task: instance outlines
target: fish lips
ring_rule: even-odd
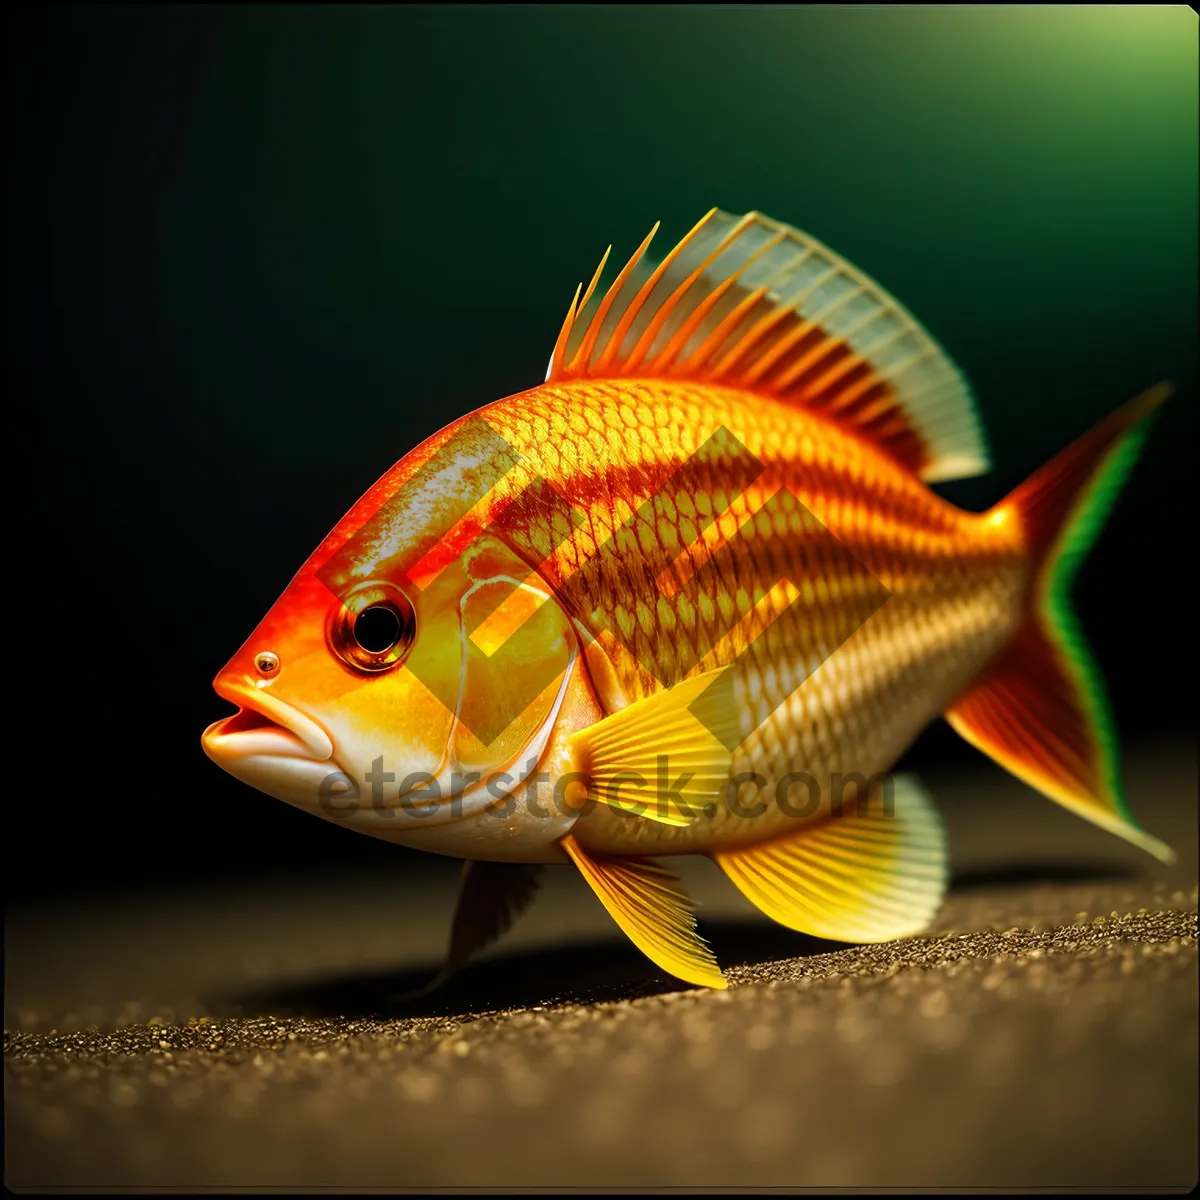
[[[334,759],[333,739],[315,721],[265,692],[248,686],[219,682],[214,687],[220,696],[239,707],[237,712],[206,727],[200,739],[206,755],[226,772],[251,786],[288,803],[310,807],[325,794],[337,795],[329,781],[346,780]]]

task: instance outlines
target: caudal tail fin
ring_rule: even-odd
[[[946,715],[952,726],[966,739],[1031,786],[1088,819],[1138,845],[1166,863],[1175,859],[1169,846],[1141,830],[1133,819],[1122,787],[1114,725],[1101,679],[1092,661],[1069,602],[1070,586],[1141,449],[1151,413],[1170,395],[1170,385],[1160,384],[1122,407],[1060,453],[1016,489],[992,511],[1013,515],[1023,531],[1033,573],[1027,618],[1009,647]]]

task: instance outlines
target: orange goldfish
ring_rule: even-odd
[[[984,514],[962,511],[928,485],[987,471],[989,455],[968,383],[930,334],[879,285],[812,237],[753,212],[740,218],[714,209],[656,264],[647,255],[654,229],[608,288],[598,290],[608,253],[586,289],[577,289],[540,385],[468,414],[405,455],[339,522],[215,680],[215,691],[239,710],[203,732],[204,751],[225,770],[263,792],[369,834],[466,861],[445,972],[502,932],[529,900],[541,864],[573,863],[624,932],[659,967],[690,983],[727,986],[678,878],[656,858],[706,853],[760,910],[789,928],[840,941],[880,941],[919,933],[936,913],[947,883],[947,848],[940,817],[916,779],[886,774],[926,724],[943,714],[960,734],[1036,790],[1163,859],[1172,851],[1135,824],[1122,789],[1115,737],[1102,686],[1068,607],[1068,587],[1135,458],[1163,384],[1120,408]]]

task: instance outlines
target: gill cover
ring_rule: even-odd
[[[450,769],[466,778],[476,773],[484,779],[503,770],[520,779],[533,772],[562,702],[577,653],[577,640],[566,615],[538,574],[532,574],[517,554],[493,536],[485,535],[463,553],[464,587],[458,603],[460,650],[460,683],[448,756]]]

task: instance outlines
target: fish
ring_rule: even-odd
[[[666,974],[699,987],[728,987],[671,856],[706,855],[758,910],[789,929],[838,942],[879,942],[921,934],[937,916],[947,888],[949,853],[943,820],[918,778],[891,770],[921,731],[938,718],[1029,787],[1166,862],[1173,850],[1136,823],[1124,791],[1111,706],[1070,604],[1071,585],[1171,388],[1161,383],[1117,409],[985,512],[964,511],[933,487],[990,470],[988,445],[971,384],[930,332],[884,288],[814,237],[754,211],[741,216],[713,208],[660,260],[649,253],[657,224],[608,286],[600,287],[612,247],[570,303],[541,384],[467,413],[405,454],[337,523],[212,683],[237,711],[205,729],[201,746],[214,763],[250,786],[335,824],[464,862],[441,982],[505,932],[532,901],[545,867],[572,866],[632,943]]]

